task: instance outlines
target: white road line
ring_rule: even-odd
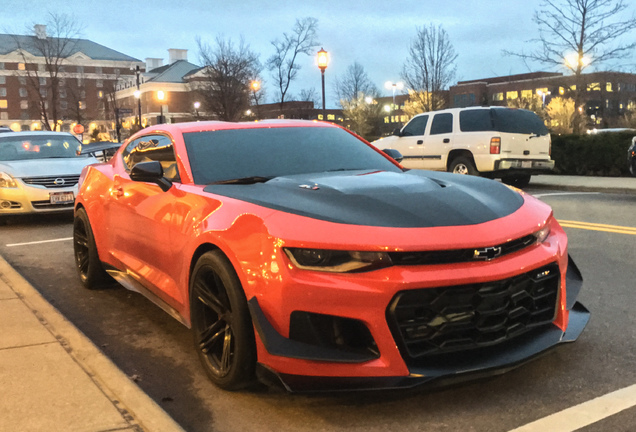
[[[47,243],[55,242],[72,240],[74,238],[72,237],[66,237],[68,238],[63,238],[47,240],[30,242],[20,243],[11,244],[7,244],[4,246],[9,247],[20,246]]]
[[[636,385],[630,386],[596,398],[538,420],[515,429],[509,432],[571,432],[589,425],[604,419],[626,409],[636,406]]]
[[[568,195],[573,195],[594,194],[600,194],[600,192],[559,192],[557,193],[551,193],[537,194],[533,194],[533,196],[538,198],[541,197],[549,196]]]

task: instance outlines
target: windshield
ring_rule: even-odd
[[[285,127],[275,128],[241,129],[185,133],[184,138],[195,183],[202,184],[254,177],[271,178],[279,176],[330,171],[359,170],[380,170],[400,172],[400,168],[351,134],[339,128],[321,127]]]
[[[81,144],[74,136],[38,134],[37,136],[16,136],[8,133],[6,136],[0,136],[0,161],[10,161],[55,158],[66,158],[87,157],[87,155],[78,156],[77,153]]]
[[[480,109],[464,110],[460,112],[460,129],[465,132],[478,131],[491,131],[526,134],[545,135],[549,132],[543,121],[533,112],[527,110],[517,109]]]

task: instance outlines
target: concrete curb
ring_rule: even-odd
[[[84,371],[101,391],[108,397],[124,418],[128,419],[132,425],[137,425],[145,431],[151,432],[180,432],[184,430],[157,404],[134,383],[83,334],[58,311],[44,299],[38,291],[32,286],[0,256],[0,275],[3,279],[22,301],[34,314],[42,324],[53,335],[72,358]]]

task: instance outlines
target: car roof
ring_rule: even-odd
[[[17,137],[21,137],[36,136],[45,135],[53,135],[68,136],[73,137],[75,136],[67,132],[40,131],[21,131],[19,132],[13,132],[9,135],[13,138]]]
[[[286,127],[329,127],[338,128],[339,126],[326,122],[314,120],[271,119],[267,120],[244,122],[205,121],[154,125],[140,131],[143,134],[151,133],[157,131],[179,132],[184,133],[222,130],[239,129],[256,129]]]

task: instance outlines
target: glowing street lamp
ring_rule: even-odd
[[[164,123],[163,108],[163,102],[166,97],[165,92],[161,90],[157,91],[157,100],[159,100],[160,104],[160,123]]]
[[[317,54],[317,60],[318,66],[321,71],[322,89],[322,104],[323,120],[326,120],[326,115],[325,92],[325,80],[324,73],[328,65],[329,60],[327,51],[322,48]]]
[[[565,56],[564,60],[566,65],[571,69],[576,69],[580,67],[582,69],[588,66],[591,62],[590,57],[584,55],[580,55],[577,53],[572,53]]]
[[[549,91],[545,92],[541,90],[537,90],[537,94],[541,96],[542,96],[542,105],[545,106],[545,101],[546,95],[550,95],[552,93]]]
[[[199,116],[199,111],[198,111],[201,105],[202,104],[198,101],[195,101],[193,105],[195,110],[195,115],[198,122]]]
[[[395,105],[395,96],[396,90],[401,90],[404,88],[404,84],[401,82],[397,82],[387,81],[385,84],[385,88],[389,90],[392,90],[393,101],[393,105]]]

